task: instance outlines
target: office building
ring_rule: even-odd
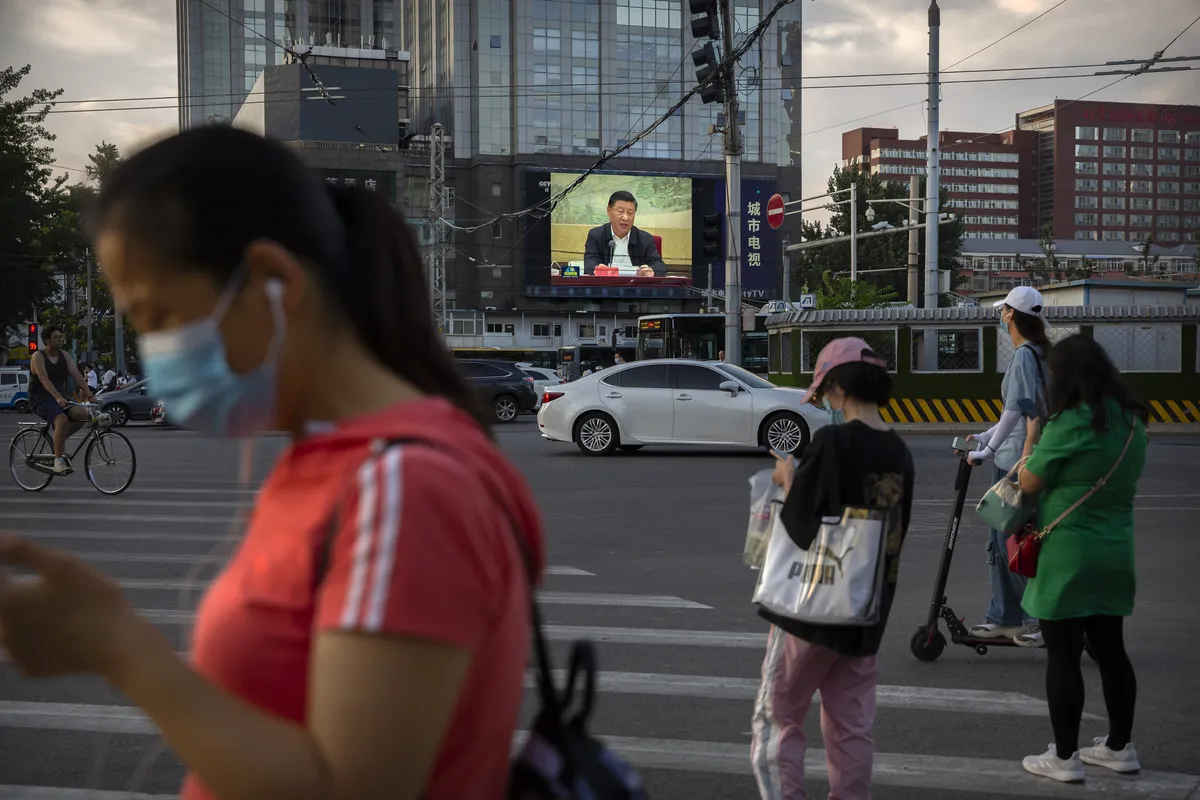
[[[1111,242],[1154,242],[1169,246],[1200,239],[1200,106],[1160,105],[1095,101],[1057,100],[1052,104],[1016,114],[1017,130],[1035,133],[1039,139],[1038,214],[1040,230],[1052,225],[1055,239]]]
[[[1036,213],[1037,193],[1036,174],[1038,137],[1034,134],[1018,131],[996,134],[943,131],[939,138],[941,187],[946,191],[954,211],[964,217],[965,228],[964,239],[1012,239],[1036,237]],[[927,136],[909,140],[901,139],[896,128],[859,128],[842,134],[843,166],[857,165],[884,181],[902,183],[907,191],[910,175],[927,175]]]
[[[180,122],[185,127],[216,119],[232,119],[265,66],[284,63],[286,53],[263,37],[304,52],[310,44],[409,54],[411,68],[407,134],[399,142],[405,163],[399,197],[416,221],[428,196],[426,136],[434,123],[442,124],[448,144],[445,166],[454,201],[442,214],[454,226],[447,254],[449,304],[464,309],[544,307],[561,311],[682,311],[684,298],[701,304],[694,291],[640,285],[617,292],[611,287],[549,286],[550,249],[530,229],[528,217],[505,216],[543,199],[551,176],[584,171],[605,152],[626,144],[695,85],[688,0],[534,0],[518,4],[489,0],[229,0],[217,3],[233,20],[194,0],[179,0]],[[799,192],[799,3],[784,8],[760,43],[743,58],[738,82],[743,115],[744,177],[756,182],[746,203],[763,205],[772,190]],[[720,135],[712,133],[720,107],[695,99],[604,167],[607,173],[692,177],[714,183],[724,178]],[[763,300],[778,293],[781,256],[778,246],[762,252],[763,269],[757,273]],[[775,0],[734,0],[738,36],[756,26]],[[703,204],[723,193],[695,191]],[[722,285],[723,269],[717,264],[716,289]],[[698,275],[708,264],[694,264]]]

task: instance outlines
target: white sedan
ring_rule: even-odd
[[[542,437],[557,442],[574,442],[587,455],[607,455],[617,449],[636,450],[649,444],[684,445],[763,446],[782,453],[796,453],[806,445],[814,431],[830,422],[828,411],[801,402],[802,393],[781,389],[743,369],[726,363],[664,358],[615,366],[569,383],[546,389],[537,420]]]

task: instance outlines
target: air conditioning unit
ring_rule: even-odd
[[[499,309],[495,306],[486,306],[484,310],[487,311],[496,311]]]

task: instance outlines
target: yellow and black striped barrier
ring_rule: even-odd
[[[883,419],[890,423],[944,423],[965,425],[997,422],[1003,410],[1003,403],[999,400],[901,398],[892,400],[882,411]],[[1151,421],[1157,423],[1200,423],[1200,401],[1180,400],[1152,401],[1148,402],[1151,408]]]

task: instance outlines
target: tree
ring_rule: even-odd
[[[854,165],[844,169],[836,166],[826,186],[829,192],[845,190],[853,184],[857,184],[857,229],[862,233],[883,222],[902,228],[912,213],[901,203],[878,203],[868,206],[867,200],[893,199],[907,203],[908,192],[907,183],[889,182]],[[881,296],[898,296],[892,286],[904,282],[908,256],[907,237],[903,232],[860,240],[858,244],[859,283],[874,286]],[[849,272],[851,242],[842,242],[800,251],[793,267],[795,284],[822,284],[826,271],[835,274]],[[956,285],[963,230],[961,220],[956,217],[954,221],[941,224],[939,230],[939,268],[952,274],[951,286]],[[802,223],[800,239],[805,242],[850,235],[850,204],[830,206],[831,216],[828,224],[806,221]],[[918,292],[924,293],[924,234],[921,235]],[[952,205],[944,189],[939,198],[943,212]],[[868,223],[866,216],[867,207],[874,207],[875,220]],[[848,199],[847,193],[835,197],[835,202]],[[920,305],[920,297],[907,299],[914,305]],[[886,272],[864,272],[867,270],[890,270]]]
[[[61,95],[62,90],[35,89],[25,97],[13,97],[22,80],[31,72],[27,65],[19,69],[7,67],[0,71],[0,255],[0,337],[6,340],[9,331],[28,320],[37,304],[54,289],[53,271],[48,265],[48,240],[53,222],[54,201],[66,178],[54,179],[49,165],[53,162],[53,149],[47,144],[55,139],[43,126],[53,100]]]
[[[890,286],[882,289],[874,285],[861,281],[852,281],[848,275],[836,275],[827,271],[821,277],[821,283],[816,289],[816,306],[818,310],[837,309],[862,309],[889,305],[899,301],[899,296]],[[806,285],[805,292],[810,291]]]
[[[121,156],[119,150],[115,144],[102,141],[101,144],[95,146],[95,152],[87,157],[91,163],[85,168],[89,180],[94,182],[101,188],[121,160]]]

